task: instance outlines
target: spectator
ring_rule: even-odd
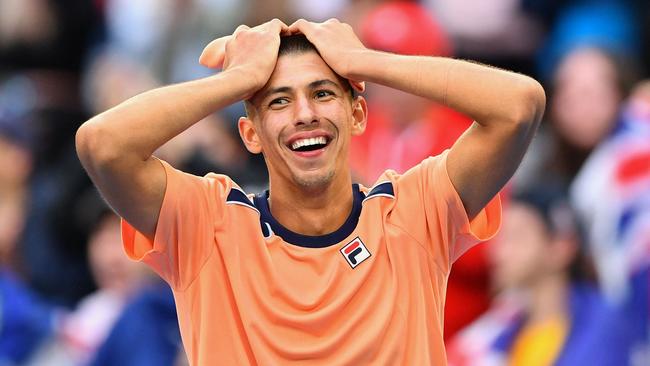
[[[450,365],[527,365],[627,365],[629,341],[625,333],[626,327],[625,319],[606,303],[588,280],[583,251],[572,212],[560,195],[544,189],[536,189],[516,195],[505,210],[502,230],[491,248],[494,286],[505,296],[496,301],[488,312],[449,343],[448,352]]]
[[[26,137],[19,125],[13,124],[6,120],[0,120],[0,165],[4,166],[0,173],[0,365],[11,365],[26,363],[53,333],[56,316],[54,309],[35,294],[15,272],[19,267],[16,249],[24,225],[27,200],[27,180],[31,167],[31,156],[25,147]]]
[[[126,308],[118,320],[107,339],[98,351],[90,366],[172,366],[181,364],[187,360],[182,349],[174,299],[168,285],[161,281],[141,291],[137,296]],[[137,346],[137,352],[133,351]]]
[[[88,249],[90,265],[94,280],[97,285],[97,290],[82,299],[74,311],[63,318],[59,336],[66,352],[71,360],[71,364],[84,365],[88,362],[106,338],[126,304],[136,292],[142,288],[146,272],[145,268],[125,258],[120,245],[120,222],[117,216],[106,208],[99,216],[89,239]]]
[[[602,49],[589,47],[579,47],[569,52],[558,65],[553,77],[548,118],[550,124],[541,129],[529,157],[516,177],[517,189],[532,185],[536,182],[544,182],[565,191],[593,149],[616,129],[622,101],[625,96],[628,82],[622,61]]]
[[[613,134],[596,148],[579,173],[571,187],[571,197],[586,225],[586,231],[595,259],[597,273],[605,293],[612,302],[622,307],[631,321],[630,333],[636,340],[634,354],[636,365],[648,364],[650,358],[650,190],[650,82],[646,81],[635,88],[623,111],[621,122]]]

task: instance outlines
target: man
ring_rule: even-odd
[[[183,340],[191,365],[278,364],[332,365],[367,364],[442,365],[446,363],[442,336],[445,284],[452,261],[471,245],[494,234],[500,221],[500,202],[494,196],[516,169],[541,117],[546,97],[538,83],[527,77],[466,62],[440,58],[391,55],[366,49],[349,26],[333,19],[321,24],[300,20],[288,27],[277,19],[251,29],[241,25],[232,36],[211,46],[216,53],[204,57],[205,64],[218,65],[223,59],[223,71],[215,76],[146,92],[90,120],[77,131],[77,148],[82,162],[110,204],[123,218],[124,248],[132,258],[145,261],[170,283],[175,296]],[[352,185],[348,162],[350,137],[363,133],[367,112],[365,100],[350,90],[362,80],[393,87],[444,103],[477,120],[448,153],[428,159],[401,176],[389,171],[381,176],[373,189]],[[213,174],[202,178],[185,174],[150,155],[161,145],[207,115],[239,100],[246,100],[248,116],[239,120],[240,135],[250,153],[263,153],[269,172],[270,190],[251,199],[226,176]],[[300,39],[302,33],[316,49]]]

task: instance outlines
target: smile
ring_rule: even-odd
[[[300,139],[295,141],[291,144],[290,149],[296,152],[305,152],[318,150],[323,148],[327,146],[329,142],[325,136],[320,136],[316,137]]]

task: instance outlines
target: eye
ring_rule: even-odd
[[[280,97],[274,99],[269,102],[269,107],[280,107],[289,103],[288,99],[285,97]]]
[[[315,92],[315,98],[318,99],[325,99],[331,96],[334,96],[335,94],[335,93],[329,90],[319,90]]]

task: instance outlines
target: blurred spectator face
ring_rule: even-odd
[[[49,0],[2,0],[0,3],[0,46],[16,43],[41,43],[49,41],[54,37],[57,27],[55,16],[50,4]]]
[[[13,187],[25,185],[31,169],[31,157],[29,152],[24,148],[16,144],[0,135],[0,166],[3,166],[0,170],[0,192]]]
[[[568,55],[559,66],[554,78],[555,88],[552,105],[552,118],[556,129],[565,140],[576,147],[585,151],[589,151],[603,139],[614,126],[622,94],[619,85],[619,76],[615,65],[606,55],[595,49],[580,49]]]
[[[28,151],[0,135],[0,168],[0,263],[4,264],[11,259],[11,256],[20,234],[24,225],[26,181],[31,170],[31,158]]]
[[[124,255],[121,244],[120,227],[120,221],[118,217],[112,213],[104,215],[89,239],[89,259],[93,276],[98,287],[97,288],[122,292],[127,292],[132,288],[137,285],[141,276],[141,269],[138,263],[131,261]]]
[[[97,57],[87,71],[84,79],[86,92],[91,110],[95,113],[99,113],[117,105],[131,97],[157,86],[156,82],[144,66],[131,59],[110,51],[106,51]]]
[[[0,265],[9,265],[16,243],[24,225],[24,208],[19,202],[2,202],[0,205]]]
[[[502,228],[494,243],[490,247],[491,253],[490,257],[494,283],[498,289],[525,287],[531,284],[538,277],[544,274],[547,270],[547,264],[550,236],[541,216],[530,206],[512,201],[504,211]]]

